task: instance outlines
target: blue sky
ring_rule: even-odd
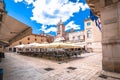
[[[9,15],[13,17],[23,23],[28,25],[33,28],[32,29],[34,34],[39,34],[43,32],[43,31],[47,34],[57,35],[56,34],[56,26],[60,19],[61,18],[65,26],[65,30],[68,31],[73,28],[75,31],[84,30],[84,19],[87,19],[89,15],[89,8],[85,1],[86,0],[5,0],[6,5],[6,9]]]

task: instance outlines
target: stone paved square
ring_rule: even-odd
[[[83,54],[76,59],[72,60],[66,62],[66,61],[59,64],[59,62],[42,58],[26,56],[14,53],[7,53],[5,54],[6,58],[2,60],[1,64],[0,62],[0,68],[1,66],[4,70],[4,80],[118,80],[120,79],[115,79],[111,78],[105,79],[98,77],[100,73],[102,70],[102,54],[100,53],[87,53]],[[49,71],[43,70],[46,68],[53,68],[54,70]],[[67,69],[69,67],[73,67],[77,68],[75,70]]]

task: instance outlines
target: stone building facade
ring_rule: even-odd
[[[6,47],[7,47],[16,41],[17,41],[23,38],[24,37],[29,35],[32,34],[32,30],[31,27],[23,23],[8,15],[6,10],[5,9],[5,4],[3,0],[0,0],[0,52],[4,52]]]
[[[80,42],[84,42],[85,40],[84,35],[84,31],[80,31],[78,32],[72,32],[68,33],[69,35],[69,41],[75,43]]]
[[[11,44],[11,46],[14,46],[24,44],[29,44],[34,42],[39,43],[47,42],[47,36],[45,35],[32,34],[28,36],[26,36],[23,38]]]
[[[67,34],[69,35],[66,36],[69,36],[69,41],[70,41],[77,44],[78,43],[79,44],[84,43],[84,45],[85,49],[89,51],[90,52],[102,52],[101,37],[101,32],[97,26],[96,26],[95,22],[91,21],[93,20],[87,19],[84,21],[84,24],[85,26],[83,31],[73,32],[73,31]]]
[[[48,43],[52,43],[54,40],[54,36],[53,36],[49,34],[47,34],[46,37],[47,37],[47,41]]]
[[[92,6],[89,5],[91,4],[95,5],[93,6],[93,10],[94,12],[98,12],[99,13],[101,17],[102,29],[102,51],[103,55],[101,56],[103,56],[102,61],[102,66],[103,70],[109,71],[116,72],[120,73],[120,0],[86,0],[91,9],[92,9]]]
[[[17,49],[13,46],[15,46],[23,44],[28,44],[36,42],[36,43],[40,43],[49,42],[47,41],[52,42],[50,41],[51,37],[50,39],[51,35],[50,37],[48,35],[42,34],[33,34],[26,36],[23,38],[15,42],[14,42],[8,47],[9,51],[11,51],[15,52],[16,50]]]
[[[92,49],[93,52],[102,52],[102,48],[101,39],[102,35],[101,37],[102,33],[96,25],[97,24],[93,21],[89,19],[88,19],[84,21],[85,29],[85,33],[84,31],[85,35],[85,39],[86,45],[88,49]]]

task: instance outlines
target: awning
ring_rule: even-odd
[[[6,46],[4,47],[9,46],[9,43],[4,41],[0,41],[0,49],[2,46]]]
[[[19,21],[18,21],[15,19],[11,17],[6,14],[4,16],[3,14],[3,19],[1,23],[0,21],[0,41],[1,41],[0,44],[3,44],[1,42],[3,42],[3,41],[11,43],[20,39],[26,36],[31,34],[32,33],[32,29],[26,25],[22,23]]]
[[[14,47],[18,48],[22,48],[26,45],[22,44],[20,45],[14,46]]]

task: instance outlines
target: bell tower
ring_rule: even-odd
[[[57,37],[60,36],[60,37],[64,37],[65,35],[65,27],[61,19],[60,20],[57,25]]]

